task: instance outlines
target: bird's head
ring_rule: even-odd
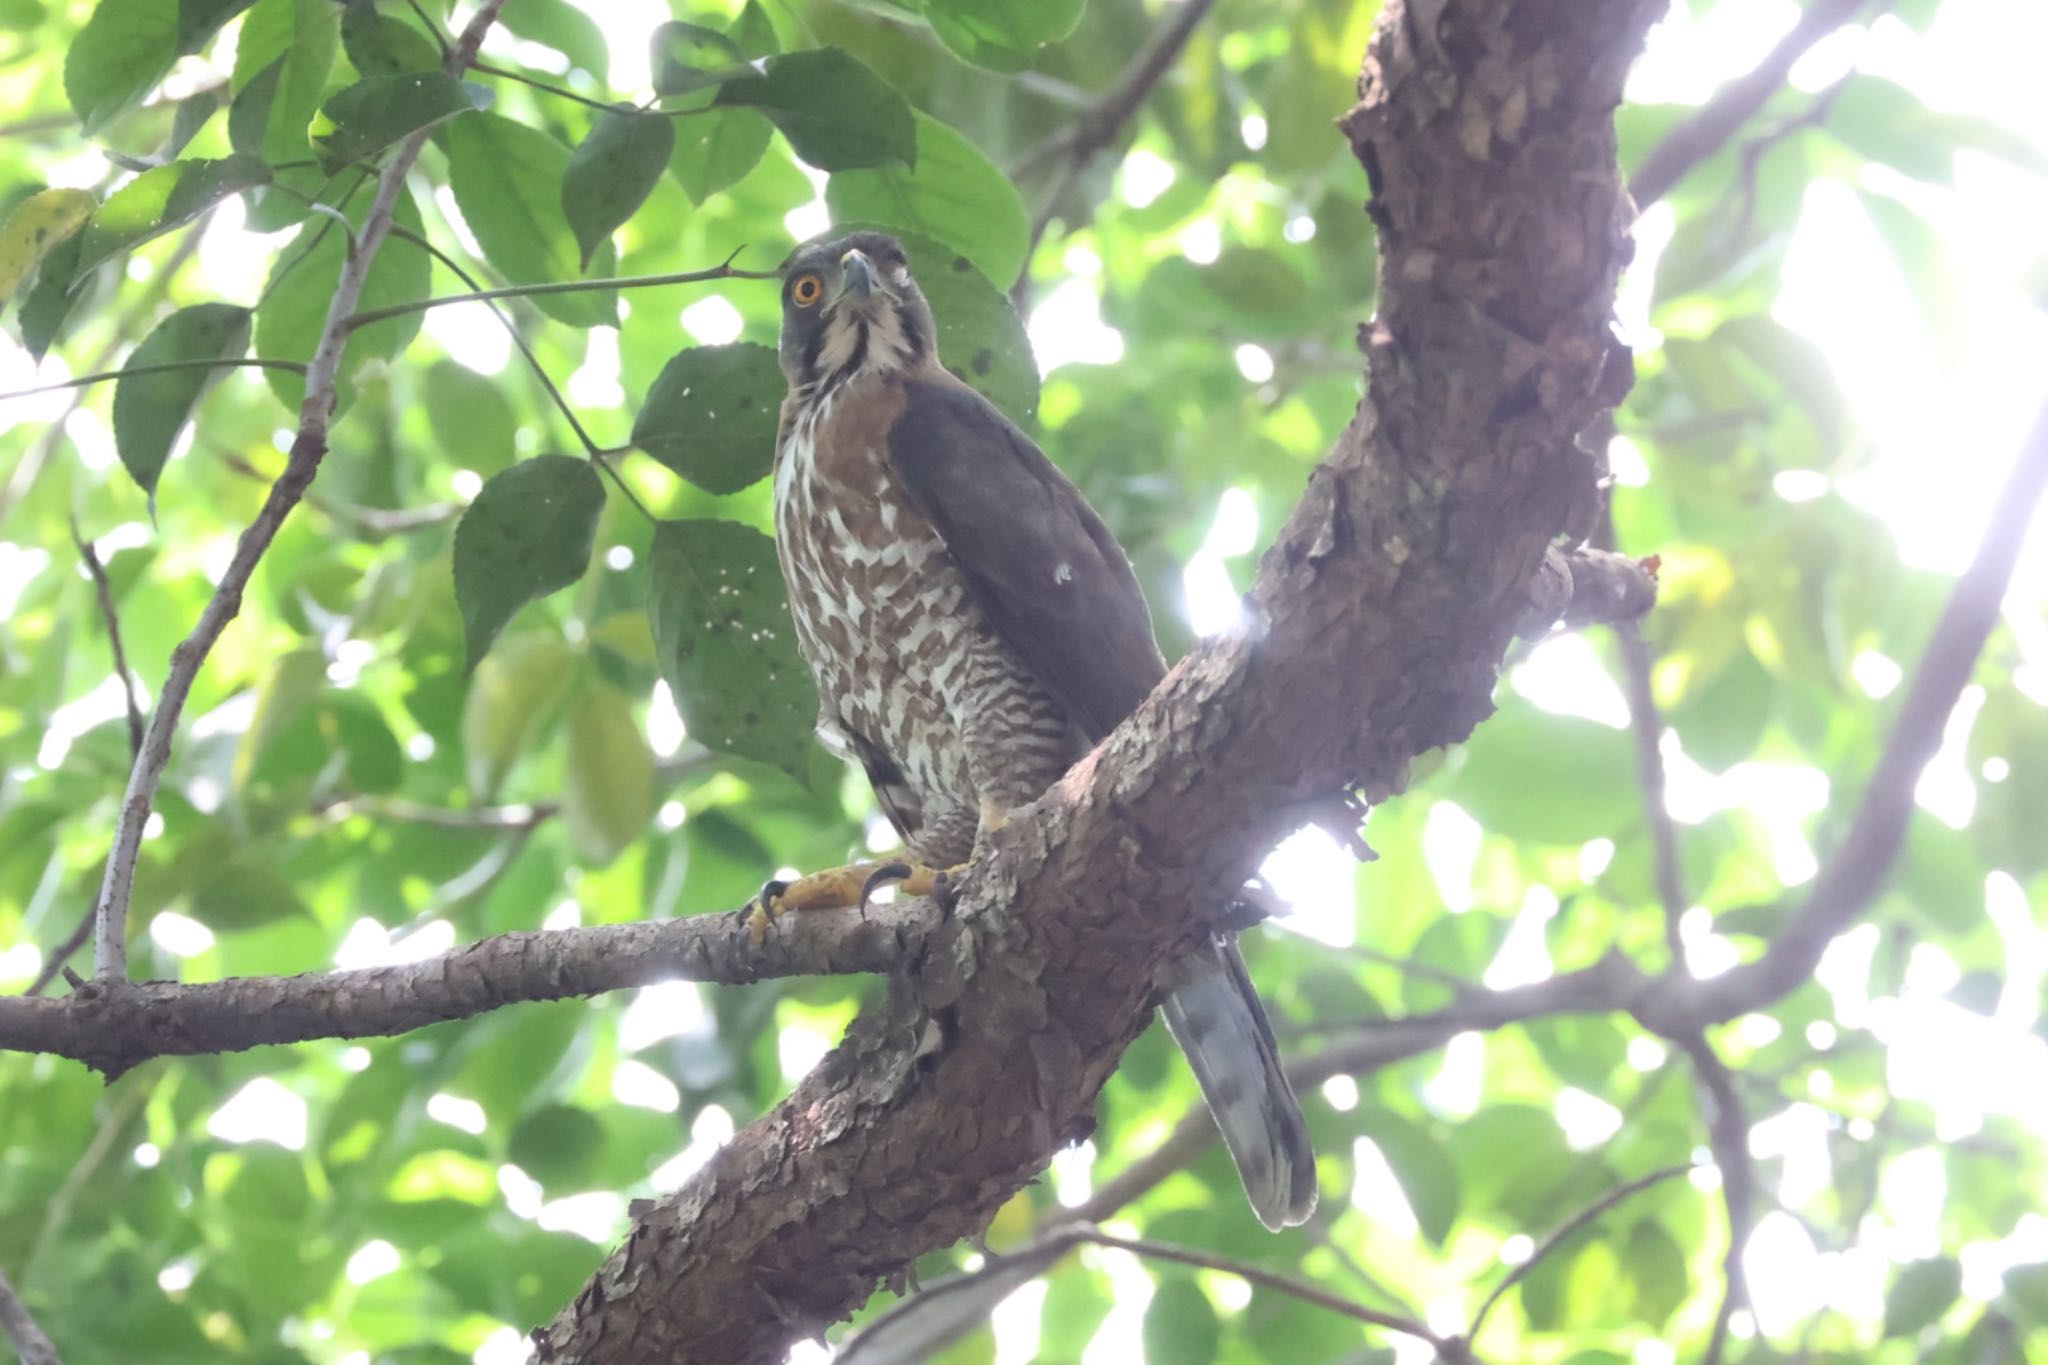
[[[819,395],[863,374],[915,369],[934,358],[935,326],[930,307],[909,271],[907,257],[898,240],[883,233],[866,231],[799,247],[782,266],[783,320],[780,341],[780,364],[793,390]]]

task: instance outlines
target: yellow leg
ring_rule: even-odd
[[[874,891],[885,885],[894,885],[910,895],[928,895],[940,889],[945,879],[965,871],[966,863],[951,869],[937,869],[901,861],[870,861],[850,864],[810,874],[788,883],[769,882],[748,909],[746,924],[753,943],[761,943],[776,918],[785,911],[794,910],[864,907]]]

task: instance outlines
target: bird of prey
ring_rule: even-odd
[[[783,266],[780,362],[788,382],[774,464],[777,544],[798,641],[821,695],[820,734],[829,747],[863,764],[883,811],[904,840],[911,891],[927,891],[945,870],[969,861],[978,837],[1042,793],[1139,704],[1166,672],[1141,590],[1120,545],[1080,493],[1024,433],[939,363],[933,315],[895,238],[865,231],[798,249]],[[1164,1011],[1234,1158],[1256,1215],[1271,1229],[1304,1221],[1318,1195],[1308,1132],[1233,938],[1215,937],[1169,969]],[[784,909],[857,903],[882,864],[856,864],[765,889],[755,926]]]

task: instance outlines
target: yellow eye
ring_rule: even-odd
[[[822,296],[823,286],[820,276],[814,273],[807,273],[795,278],[791,288],[791,297],[798,306],[807,308],[816,304]]]

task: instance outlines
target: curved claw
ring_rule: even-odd
[[[748,907],[745,922],[751,941],[757,946],[764,940],[778,913],[777,902],[789,891],[789,882],[777,879],[770,879],[764,883],[760,891]]]
[[[858,907],[864,913],[868,907],[873,894],[884,887],[901,883],[910,879],[917,870],[909,863],[898,860],[879,864],[867,875],[861,887]]]

